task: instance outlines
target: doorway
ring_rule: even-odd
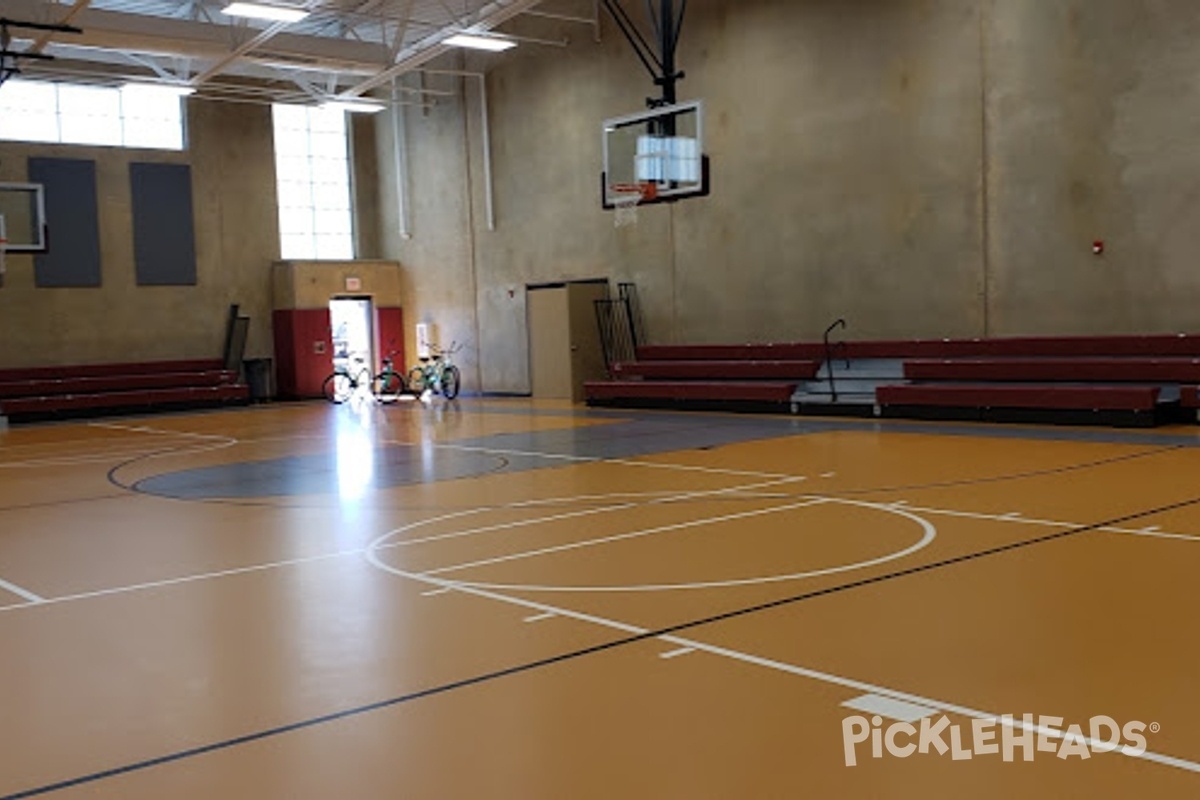
[[[356,375],[365,365],[373,373],[375,369],[374,348],[373,314],[372,301],[368,298],[333,298],[329,303],[333,351],[333,366],[335,370],[351,371]]]
[[[604,379],[606,373],[595,310],[595,301],[608,297],[608,280],[592,280],[527,286],[527,305],[530,340],[530,363],[532,396],[536,398],[563,399],[579,402],[584,398],[584,385],[587,381]]]

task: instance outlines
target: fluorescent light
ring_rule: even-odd
[[[340,110],[353,113],[377,113],[384,110],[385,106],[380,104],[365,102],[337,100],[331,100],[320,104],[321,109]]]
[[[297,22],[308,16],[309,12],[301,8],[278,6],[252,2],[233,2],[222,9],[222,13],[233,16],[238,16],[264,20],[292,23]]]
[[[465,34],[459,34],[444,40],[445,44],[468,48],[497,52],[507,50],[516,46],[515,42],[509,40],[491,37]]]
[[[171,96],[182,97],[190,95],[197,91],[194,87],[176,84],[160,84],[131,82],[121,86],[122,92],[141,93],[147,95]]]

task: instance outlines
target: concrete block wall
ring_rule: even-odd
[[[714,188],[712,197],[642,209],[638,227],[614,230],[610,213],[599,210],[600,121],[639,108],[655,87],[608,19],[599,44],[581,27],[529,32],[571,35],[566,49],[524,46],[505,55],[463,58],[456,66],[487,71],[497,229],[486,228],[478,80],[434,77],[464,91],[461,98],[403,118],[409,165],[411,238],[397,236],[391,121],[378,119],[383,255],[406,265],[405,304],[412,320],[428,319],[472,347],[479,387],[500,393],[529,391],[524,284],[605,276],[638,284],[650,335],[658,343],[812,338],[837,316],[848,319],[852,338],[1154,332],[1200,330],[1200,272],[1193,264],[1200,168],[1200,52],[1193,45],[1200,23],[1200,7],[1186,0],[745,0],[691,3],[679,54],[686,75],[679,96],[705,99]],[[1107,243],[1102,257],[1091,253],[1097,239]]]

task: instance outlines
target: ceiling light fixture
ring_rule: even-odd
[[[516,42],[509,40],[492,37],[467,34],[459,34],[444,40],[444,44],[467,48],[498,52],[510,49],[516,46]]]
[[[301,8],[272,5],[254,2],[239,2],[230,3],[222,9],[222,13],[229,15],[278,22],[293,23],[302,20],[308,16],[309,12]]]
[[[328,110],[340,110],[352,113],[377,113],[383,111],[385,106],[380,104],[356,101],[336,100],[330,100],[320,104],[320,108]]]

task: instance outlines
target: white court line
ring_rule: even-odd
[[[757,471],[727,469],[690,465],[608,458],[604,457],[589,457],[508,449],[438,443],[433,447],[500,455],[518,456],[583,463],[599,463],[641,467],[668,469],[745,477],[768,478],[782,480],[803,480],[803,476]]]
[[[555,618],[559,615],[550,612],[546,612],[524,617],[522,622],[529,623],[535,623]]]
[[[830,501],[819,499],[809,499],[804,501],[766,509],[760,509],[660,526],[526,551],[443,567],[426,571],[426,575],[438,575],[450,572],[524,559],[654,535],[662,533],[792,510]]]
[[[150,434],[169,437],[179,437],[198,440],[209,445],[195,448],[163,451],[151,453],[145,456],[146,460],[191,455],[223,449],[239,444],[240,440],[231,436],[215,434],[206,434],[155,428],[147,426],[134,426],[115,423],[88,423],[93,427]]]
[[[1041,519],[1020,515],[1018,511],[1007,514],[993,514],[909,505],[908,510],[927,514],[971,519],[1071,529],[1091,527],[1083,523],[1069,522]],[[1114,533],[1125,535],[1188,541],[1200,541],[1200,536],[1186,534],[1163,532],[1156,526],[1149,528],[1135,529],[1112,526],[1103,526],[1093,529],[1099,532]]]
[[[180,577],[140,583],[42,599],[40,604],[46,605],[78,601],[131,592],[163,588],[183,584],[311,563],[349,556],[365,555],[367,548],[356,548],[329,553],[283,560]],[[489,506],[458,511],[421,520],[388,532],[385,537],[390,538],[402,532],[455,519],[496,510],[503,507]],[[705,496],[744,491],[759,484],[673,495],[674,497],[691,496]],[[465,536],[467,532],[458,532],[420,540],[403,540],[379,546],[383,549],[456,536]],[[533,524],[551,519],[544,517],[531,520],[519,521],[498,526],[483,526],[475,532],[485,532],[496,529],[517,527],[524,524]],[[26,608],[29,604],[22,603],[0,606],[0,613]],[[570,498],[551,498],[547,502],[572,500]],[[770,481],[766,485],[786,481]],[[604,510],[590,509],[590,513]],[[637,504],[626,504],[635,508]]]
[[[209,440],[227,440],[238,441],[233,437],[220,434],[206,434],[158,428],[147,426],[137,426],[114,423],[91,422],[88,426],[106,429],[170,436],[177,436]]]
[[[696,649],[691,647],[683,647],[672,651],[660,653],[658,658],[666,660],[675,658],[695,652],[696,652]]]
[[[622,503],[616,505],[604,506],[534,518],[494,524],[413,539],[402,539],[384,546],[390,548],[404,547],[467,537],[483,533],[514,529],[549,522],[553,522],[638,508],[643,504],[636,503]],[[676,493],[653,500],[650,504],[677,502],[687,499],[696,499],[737,493],[796,480],[792,478],[720,489]],[[389,537],[412,529],[420,525],[426,525],[452,517],[481,513],[496,509],[492,506],[479,509],[473,509],[398,528],[388,532]],[[562,502],[564,498],[547,499],[543,504]],[[522,503],[511,507],[521,507],[528,504]]]
[[[789,506],[783,506],[752,513],[770,513],[818,503],[838,503],[870,508],[900,516],[915,522],[924,532],[921,539],[908,547],[870,559],[802,572],[720,580],[656,584],[580,585],[555,586],[540,584],[521,584],[460,580],[455,584],[497,590],[532,592],[579,593],[608,593],[653,592],[727,588],[751,585],[764,585],[798,580],[859,570],[904,558],[925,548],[937,537],[936,528],[926,520],[903,509],[880,504],[834,498],[818,498]],[[541,550],[527,553],[513,554],[496,560],[511,560],[532,555],[542,555]],[[373,543],[372,548],[378,550],[387,548],[385,535]],[[711,518],[686,525],[716,521],[721,518]],[[631,538],[640,534],[636,533],[610,538]],[[433,570],[421,574],[431,575],[439,570]],[[681,526],[667,526],[673,529]]]
[[[49,605],[93,599],[113,595],[168,587],[195,582],[300,565],[349,556],[365,555],[367,548],[356,548],[311,556],[280,560],[241,567],[215,571],[46,598],[35,605]],[[927,507],[907,506],[906,511],[935,515],[1061,528],[1083,528],[1083,523],[1043,520],[1030,517],[1010,518],[991,514]],[[400,532],[468,516],[476,515],[508,506],[490,506],[449,513],[422,520],[387,533],[388,538]],[[1097,531],[1126,535],[1193,542],[1200,542],[1200,536],[1134,529],[1103,527]],[[27,609],[36,604],[22,603],[0,606],[0,613]],[[843,502],[840,497],[813,495],[812,498],[832,502]],[[377,549],[388,549],[405,544],[407,540],[382,545]],[[540,502],[570,502],[572,498],[556,498]]]
[[[12,594],[19,596],[33,604],[42,604],[46,602],[46,599],[30,591],[3,579],[0,579],[0,588]]]
[[[1006,720],[999,714],[985,712],[858,680],[766,658],[672,634],[664,634],[656,638],[683,648],[697,650],[753,665],[844,687],[865,693],[881,695],[916,705],[931,707],[946,713],[997,721],[1002,725],[1065,737],[1067,732],[1043,726],[1026,726],[1021,719]],[[397,576],[430,585],[449,587],[461,592],[529,609],[562,616],[636,636],[648,636],[654,632],[650,629],[539,602],[501,594],[434,577],[404,571],[382,562],[377,556],[375,547],[367,547],[367,558],[374,566]],[[1200,774],[1200,763],[1157,753],[1148,750],[1140,754],[1115,751],[1123,755]],[[1088,746],[1105,744],[1084,738]]]
[[[108,596],[161,588],[281,568],[301,565],[349,556],[362,556],[365,551],[364,547],[305,557],[301,557],[191,575],[108,588],[40,599],[35,605],[46,606],[99,598]],[[23,603],[0,606],[0,612],[14,611],[31,607],[31,605]]]
[[[426,597],[431,597],[446,594],[454,591],[453,587],[449,587],[421,592],[421,596]]]

